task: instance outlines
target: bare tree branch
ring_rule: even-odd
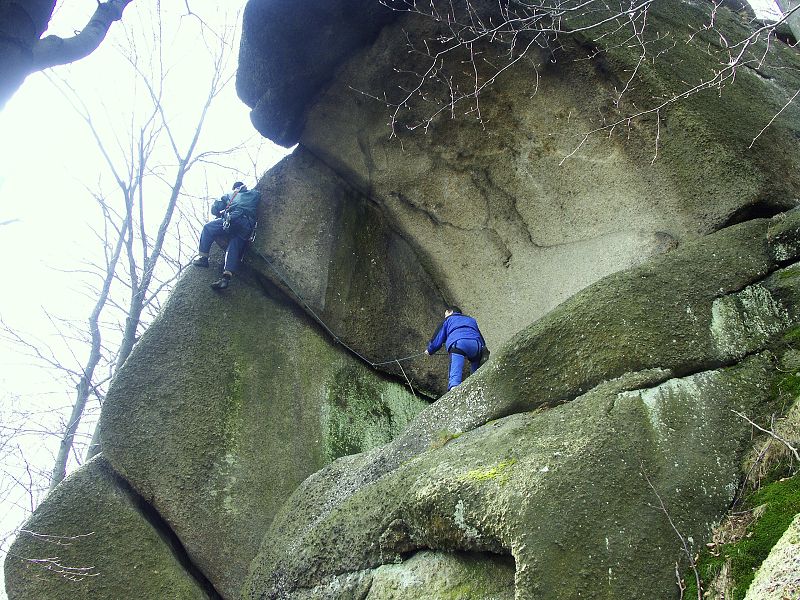
[[[84,29],[71,38],[63,38],[51,35],[40,40],[33,46],[32,53],[33,57],[31,72],[59,65],[67,64],[86,57],[97,48],[104,39],[113,22],[121,20],[124,9],[132,0],[110,0],[106,2],[99,2],[96,10]]]
[[[646,472],[643,461],[640,471],[659,503],[660,510],[664,513],[671,527],[681,542],[682,550],[687,558],[695,577],[697,589],[697,600],[702,600],[702,589],[700,577],[696,562],[686,539],[677,527],[666,507],[662,498],[652,483]],[[684,589],[678,577],[678,585],[680,589],[682,598]]]
[[[735,410],[730,410],[735,414],[747,422],[752,426],[762,432],[765,433],[777,441],[783,444],[793,455],[795,459],[800,463],[800,454],[796,448],[788,442],[789,441],[775,433],[774,428],[767,429],[758,425],[743,413]]]

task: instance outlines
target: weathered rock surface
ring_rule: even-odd
[[[375,571],[365,600],[448,600],[452,598],[480,598],[484,600],[514,600],[514,564],[507,557],[458,553],[421,551],[402,563],[382,566]]]
[[[397,384],[385,381],[341,349],[333,346],[305,315],[273,289],[271,299],[252,277],[238,278],[225,295],[216,294],[207,287],[215,273],[194,269],[182,278],[158,320],[151,326],[118,376],[104,406],[101,423],[101,445],[109,462],[158,512],[181,539],[193,561],[225,598],[235,598],[266,527],[281,504],[302,480],[335,458],[388,442],[425,405]]]
[[[768,557],[757,571],[755,578],[748,591],[745,600],[781,600],[800,597],[800,515],[798,515],[778,542],[773,548]]]
[[[306,108],[322,86],[328,82],[338,66],[356,49],[371,41],[383,26],[395,18],[397,14],[374,0],[329,0],[298,3],[284,0],[253,0],[248,3],[245,10],[240,57],[240,68],[237,75],[237,91],[247,104],[257,107],[252,116],[256,128],[278,143],[287,147],[295,144],[303,125]]]
[[[768,215],[792,205],[800,195],[797,159],[792,149],[800,132],[797,106],[786,108],[749,150],[750,142],[800,85],[796,53],[778,43],[771,48],[764,69],[741,68],[734,86],[708,91],[607,132],[598,132],[577,149],[586,133],[686,89],[688,83],[708,79],[724,57],[713,55],[718,41],[702,34],[684,42],[710,18],[708,3],[662,2],[651,5],[648,20],[649,51],[660,58],[638,66],[640,47],[619,43],[626,29],[593,45],[587,39],[563,37],[560,51],[519,62],[482,93],[480,101],[482,120],[441,115],[425,131],[404,129],[433,113],[440,96],[428,89],[427,103],[415,96],[399,114],[398,137],[389,140],[388,107],[359,93],[393,97],[400,82],[408,89],[414,81],[392,73],[392,68],[423,73],[427,63],[407,51],[406,31],[416,41],[436,36],[432,23],[408,14],[383,29],[375,42],[351,52],[329,84],[309,102],[300,144],[382,207],[419,254],[445,296],[476,316],[491,347],[498,345],[584,287],[610,273],[636,265],[683,242],[740,220]],[[745,21],[720,8],[715,21],[730,41],[749,36]],[[280,111],[269,113],[256,106],[253,119],[283,121]],[[447,73],[459,73],[464,55],[455,53]],[[481,56],[493,61],[497,51],[480,45]],[[300,30],[309,38],[316,39],[314,27]],[[625,80],[636,69],[638,77],[626,88]],[[277,97],[284,93],[281,85],[270,88]],[[303,57],[312,68],[318,55]],[[615,103],[621,89],[627,89],[618,107]],[[246,77],[247,63],[242,64],[239,77]],[[257,52],[246,40],[242,48]]]
[[[8,600],[76,599],[83,600],[136,598],[188,600],[201,600],[209,598],[209,590],[188,574],[180,549],[171,546],[153,525],[149,516],[143,513],[139,502],[107,465],[102,457],[97,457],[67,479],[45,499],[10,549],[5,564],[6,581],[14,583],[8,586]]]
[[[379,450],[338,461],[307,480],[284,506],[268,532],[245,589],[245,598],[319,597],[334,582],[355,589],[378,568],[420,550],[487,552],[514,557],[516,598],[612,598],[677,597],[673,564],[682,557],[681,543],[663,511],[662,503],[681,534],[699,545],[726,510],[741,479],[741,460],[752,439],[749,425],[732,411],[758,416],[776,407],[770,386],[776,371],[770,354],[764,350],[779,343],[784,332],[800,323],[798,266],[777,270],[783,261],[796,260],[800,212],[767,221],[763,220],[729,228],[639,267],[599,281],[520,334],[472,378],[421,413],[404,434]],[[540,413],[533,409],[567,403]]]
[[[384,363],[379,368],[404,380],[406,375],[424,391],[438,395],[447,389],[446,370],[438,360],[405,362],[402,367],[390,360],[421,353],[443,318],[445,300],[411,244],[395,228],[383,209],[344,181],[332,170],[306,150],[300,148],[271,170],[259,184],[265,199],[260,218],[256,249],[272,263],[267,265],[259,256],[253,256],[250,265],[281,286],[288,281],[297,304],[305,304],[343,341],[372,362]]]
[[[210,293],[211,272],[188,273],[115,381],[102,413],[101,440],[105,459],[180,540],[189,560],[227,599],[237,597],[253,557],[244,597],[263,598],[578,598],[677,597],[673,565],[684,555],[660,502],[694,551],[726,509],[740,477],[740,460],[750,444],[750,428],[732,409],[757,417],[776,410],[772,390],[782,337],[800,323],[800,212],[761,220],[797,203],[800,184],[796,143],[800,133],[798,106],[782,107],[800,85],[797,54],[774,43],[764,64],[740,67],[735,85],[711,90],[582,140],[585,134],[668,98],[719,69],[720,37],[703,29],[711,4],[668,0],[650,5],[647,56],[613,32],[595,44],[587,37],[562,37],[559,51],[519,62],[479,96],[482,120],[438,118],[412,134],[405,128],[431,115],[438,92],[416,95],[398,115],[397,137],[388,140],[387,107],[359,92],[390,95],[424,63],[404,45],[436,33],[432,23],[361,0],[295,2],[251,0],[246,10],[238,86],[260,130],[281,143],[301,145],[259,183],[265,196],[256,248],[276,269],[251,252],[245,274],[224,297]],[[434,360],[382,365],[383,375],[365,365],[417,353],[439,322],[445,299],[477,316],[494,356],[475,376],[414,417],[423,405],[396,383],[405,377],[427,392],[441,391],[445,367]],[[715,18],[730,42],[750,33],[739,18],[720,8]],[[90,488],[64,483],[71,503],[86,503]],[[366,361],[348,352],[309,317],[312,312]],[[11,567],[8,589],[25,589],[27,572]],[[41,599],[70,597],[65,587],[35,588]],[[455,51],[445,68],[461,79],[464,55]],[[492,62],[497,51],[478,44],[478,55]]]

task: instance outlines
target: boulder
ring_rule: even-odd
[[[680,244],[733,223],[771,215],[795,205],[800,192],[794,149],[800,130],[797,106],[783,107],[800,84],[797,54],[780,42],[758,49],[766,58],[757,68],[740,67],[735,81],[720,90],[708,89],[649,113],[659,103],[713,77],[728,59],[717,35],[702,28],[710,19],[711,3],[674,1],[650,5],[645,32],[649,58],[640,62],[641,46],[624,43],[629,29],[563,36],[554,52],[530,51],[529,59],[515,64],[482,91],[477,102],[465,102],[451,115],[445,111],[427,122],[445,103],[445,86],[426,86],[395,113],[390,103],[401,102],[400,89],[412,89],[431,62],[407,46],[436,38],[438,25],[417,15],[404,14],[382,26],[375,40],[351,47],[326,85],[307,98],[300,145],[382,208],[391,223],[413,247],[444,296],[477,318],[491,347],[498,346],[581,289],[610,273],[637,265]],[[752,33],[748,20],[720,6],[714,17],[715,28],[731,40],[744,39]],[[466,52],[453,51],[444,57],[443,70],[463,87]],[[503,64],[504,49],[478,43],[475,49],[484,64]],[[242,50],[268,59],[285,52],[284,44],[275,41],[268,52],[245,40]],[[267,88],[276,97],[288,97],[283,82],[302,69],[288,69]],[[254,121],[286,122],[281,112],[255,107]],[[313,70],[326,53],[304,55],[305,66]],[[317,40],[319,27],[301,28],[311,40]],[[569,18],[564,28],[586,26],[588,22]],[[254,13],[245,16],[245,27],[257,27]],[[240,67],[239,78],[250,77],[246,60]],[[276,125],[259,128],[267,137]],[[631,121],[626,116],[646,111]]]
[[[100,455],[65,479],[40,505],[21,531],[9,550],[5,563],[5,575],[9,600],[35,600],[65,598],[80,600],[118,600],[122,598],[169,598],[177,600],[202,600],[219,597],[208,583],[192,567],[179,543],[157,527],[159,523],[147,506],[109,467]]]
[[[338,456],[364,450],[390,441],[425,404],[397,383],[385,379],[340,348],[274,287],[266,287],[253,276],[238,276],[223,296],[208,288],[215,273],[195,268],[183,276],[164,308],[116,377],[102,410],[100,444],[109,463],[159,513],[182,542],[192,560],[226,599],[237,597],[245,572],[272,517],[291,492],[307,477]]]
[[[732,500],[742,476],[741,463],[751,444],[751,427],[737,412],[759,420],[781,408],[773,389],[779,375],[772,353],[783,353],[783,336],[800,325],[800,265],[781,266],[798,255],[785,250],[800,233],[800,212],[728,228],[629,271],[611,276],[588,288],[513,339],[473,377],[419,414],[405,433],[378,450],[337,461],[302,484],[277,515],[252,566],[243,597],[252,599],[321,597],[330,585],[345,586],[340,598],[372,580],[381,566],[404,560],[421,550],[468,552],[514,560],[516,597],[635,599],[653,595],[678,598],[674,566],[699,549]]]
[[[299,3],[285,0],[250,0],[245,9],[236,87],[241,98],[254,109],[252,119],[255,127],[278,144],[288,147],[295,144],[303,124],[307,106],[340,65],[353,51],[374,39],[381,27],[395,18],[397,14],[374,0],[316,0]]]

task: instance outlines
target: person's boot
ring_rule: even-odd
[[[230,284],[231,277],[232,275],[230,273],[224,272],[221,278],[211,284],[212,289],[217,290],[223,290],[228,288]]]
[[[192,261],[192,265],[198,267],[209,268],[209,260],[207,255],[199,255]]]

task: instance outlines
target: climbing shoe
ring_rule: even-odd
[[[192,261],[192,265],[199,267],[203,267],[205,268],[209,267],[209,261],[208,256],[204,256],[200,255]]]
[[[222,276],[221,278],[211,284],[212,289],[217,290],[223,290],[229,287],[230,281],[230,277]]]

